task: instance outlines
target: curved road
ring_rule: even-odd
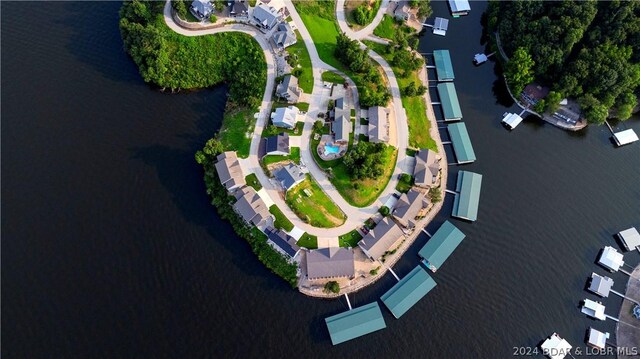
[[[348,25],[346,21],[345,6],[345,0],[336,0],[336,15],[340,30],[346,34],[350,38],[356,40],[362,40],[367,39],[379,42],[387,43],[388,41],[372,36],[374,29],[378,26],[387,10],[389,4],[389,0],[383,0],[377,13],[372,22],[363,28],[357,31],[352,30]]]

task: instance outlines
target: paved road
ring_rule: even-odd
[[[349,38],[357,40],[364,40],[371,36],[375,28],[378,26],[387,10],[389,4],[389,0],[383,0],[380,5],[380,7],[373,20],[370,24],[359,30],[355,31],[349,27],[346,21],[346,15],[344,10],[345,0],[336,0],[336,15],[339,26],[342,32],[344,32]],[[376,39],[386,42],[387,41],[379,38],[371,38],[371,40],[376,41]]]

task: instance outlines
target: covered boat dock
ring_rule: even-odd
[[[635,142],[639,140],[638,136],[633,129],[626,129],[628,130],[621,131],[613,134],[614,139],[617,145],[621,146]]]
[[[458,164],[472,163],[476,160],[476,156],[465,124],[461,122],[459,123],[449,124],[447,127],[456,158]]]
[[[382,314],[378,302],[373,302],[363,306],[329,317],[325,318],[333,346],[387,327]]]
[[[454,81],[455,77],[451,60],[449,50],[434,50],[433,53],[437,76],[437,81]]]
[[[424,260],[423,262],[432,272],[436,272],[462,241],[465,237],[465,234],[456,227],[450,221],[445,221],[441,227],[436,232],[428,241],[424,247],[419,251],[418,255]]]
[[[452,214],[453,217],[464,219],[471,221],[476,221],[477,217],[482,180],[482,175],[476,173],[465,171],[459,171],[457,179],[456,190],[457,194],[455,196]]]
[[[445,83],[440,83],[436,86],[440,100],[445,122],[446,121],[452,121],[461,120],[463,116],[461,110],[458,99],[456,90],[454,84],[450,82],[443,82]],[[437,75],[440,77],[440,74]]]
[[[431,276],[419,265],[418,265],[401,280],[382,296],[381,299],[395,317],[399,318],[404,314],[423,297],[437,285]]]

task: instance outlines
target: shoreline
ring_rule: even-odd
[[[629,300],[623,299],[618,317],[620,321],[616,325],[616,344],[619,349],[632,348],[637,347],[640,342],[640,326],[631,327],[628,323],[639,323],[640,321],[633,316],[630,312],[636,304]],[[628,279],[625,291],[625,296],[635,299],[640,300],[640,263],[634,269]],[[623,359],[631,358],[631,356],[620,354],[619,353],[618,358]]]

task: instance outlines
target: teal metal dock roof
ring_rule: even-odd
[[[441,105],[443,112],[445,121],[451,121],[458,120],[462,119],[462,114],[458,99],[456,90],[454,84],[450,82],[442,83],[437,85],[437,88],[440,99]]]
[[[341,343],[370,333],[382,329],[386,328],[386,324],[382,315],[378,302],[373,302],[362,306],[324,319],[327,325],[333,346]]]
[[[475,162],[476,158],[475,153],[465,124],[461,122],[459,123],[449,124],[447,128],[450,135],[451,140],[457,161],[459,164]]]
[[[465,234],[456,227],[451,222],[446,221],[428,241],[424,247],[418,253],[426,262],[427,266],[434,272],[441,267],[446,260],[453,252],[465,237]]]
[[[455,79],[455,77],[451,60],[449,50],[434,50],[433,53],[436,70],[437,76],[437,81],[451,81]]]
[[[477,219],[480,191],[481,191],[482,175],[476,173],[465,171],[460,171],[457,178],[456,191],[460,193],[455,195],[452,216],[473,221]]]
[[[436,283],[422,267],[419,265],[408,274],[381,297],[382,301],[389,309],[396,318],[400,318],[404,314],[423,297],[436,286]]]

